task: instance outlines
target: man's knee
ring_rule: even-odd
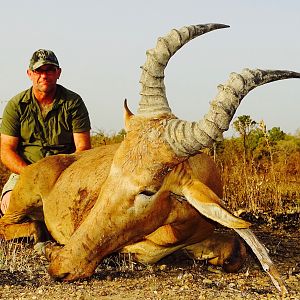
[[[1,210],[3,214],[7,211],[8,205],[10,201],[11,193],[16,184],[19,179],[19,177],[20,175],[13,173],[12,173],[9,178],[8,180],[3,187],[2,193],[1,196]]]
[[[1,203],[1,210],[4,215],[6,211],[7,211],[11,196],[11,192],[13,191],[8,191],[2,196]]]

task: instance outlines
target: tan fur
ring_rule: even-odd
[[[173,251],[211,238],[215,225],[202,215],[185,200],[185,193],[189,192],[198,201],[214,206],[224,212],[220,198],[222,191],[222,184],[214,163],[208,156],[202,153],[187,160],[177,158],[161,138],[163,119],[150,120],[128,115],[130,130],[122,144],[102,146],[79,154],[48,157],[26,168],[13,192],[8,211],[0,221],[0,232],[3,238],[7,238],[6,229],[9,223],[10,233],[9,238],[13,238],[12,230],[25,216],[42,221],[44,217],[47,228],[54,239],[64,247],[55,248],[53,256],[48,248],[48,255],[51,259],[49,271],[51,275],[69,280],[90,276],[103,257],[115,251],[134,252],[138,261],[154,262]],[[24,237],[30,235],[39,240],[40,234],[32,222],[22,223]],[[247,223],[236,218],[241,227],[248,227]],[[227,244],[223,243],[224,250]],[[136,249],[142,248],[143,252]]]

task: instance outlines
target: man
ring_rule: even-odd
[[[70,153],[90,149],[91,145],[90,140],[90,122],[88,112],[83,101],[79,95],[57,84],[61,71],[57,58],[53,52],[49,50],[40,49],[35,52],[31,58],[27,74],[32,82],[32,87],[18,94],[9,101],[4,111],[1,127],[1,159],[3,163],[12,173],[8,181],[4,186],[1,197],[1,210],[4,214],[8,207],[12,190],[18,179],[19,175],[26,166],[39,160],[47,156],[64,153]]]

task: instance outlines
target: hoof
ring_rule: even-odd
[[[240,270],[243,265],[245,261],[247,256],[247,252],[246,248],[244,244],[240,239],[236,238],[235,237],[234,242],[234,243],[231,254],[225,261],[223,267],[224,270],[229,273],[236,272]]]

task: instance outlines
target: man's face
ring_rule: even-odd
[[[49,93],[55,89],[57,80],[59,79],[61,73],[61,69],[56,67],[56,66],[50,64],[46,64],[34,70],[27,70],[27,73],[33,84],[33,89],[40,92],[45,93]]]

